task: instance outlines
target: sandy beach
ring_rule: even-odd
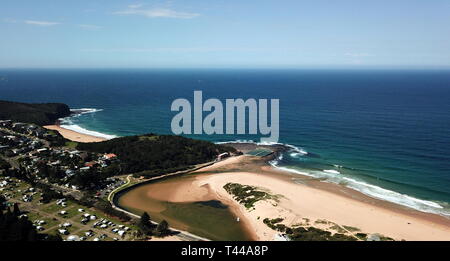
[[[70,130],[61,127],[57,125],[47,125],[49,126],[44,126],[44,128],[57,131],[65,138],[72,141],[79,142],[88,143],[95,142],[99,142],[107,140],[107,139],[90,135],[80,133]]]
[[[149,197],[157,200],[178,203],[218,200],[229,206],[233,213],[240,218],[242,223],[251,234],[252,238],[259,240],[277,240],[279,232],[273,230],[263,223],[264,218],[283,218],[282,224],[290,227],[297,226],[314,226],[335,233],[340,232],[336,228],[352,227],[359,230],[345,232],[351,235],[358,232],[383,235],[398,240],[450,240],[450,219],[437,215],[422,212],[384,201],[372,198],[354,190],[338,185],[319,181],[310,177],[283,171],[270,166],[262,158],[243,155],[229,158],[198,170],[191,174],[191,178],[160,183],[147,192]],[[249,210],[235,200],[223,187],[228,183],[237,183],[243,185],[251,185],[278,197],[278,202],[268,201],[257,201],[254,209]],[[100,142],[106,139],[79,133],[62,128],[56,125],[52,125],[45,128],[57,131],[67,139],[79,142]]]
[[[157,190],[149,191],[152,197],[167,200],[171,202],[190,202],[215,199],[229,205],[234,213],[247,225],[253,236],[259,240],[275,240],[279,233],[273,230],[263,223],[263,218],[284,218],[283,224],[290,226],[314,226],[335,233],[346,227],[358,228],[358,231],[345,231],[350,235],[358,232],[383,235],[398,240],[450,240],[450,220],[444,217],[417,211],[402,206],[371,198],[353,190],[338,185],[320,182],[307,177],[301,183],[293,181],[301,177],[280,171],[269,166],[262,164],[253,157],[240,156],[228,159],[198,171],[199,175],[194,175],[192,179],[188,179],[164,184]],[[279,202],[267,201],[258,201],[255,205],[255,209],[249,210],[239,204],[223,187],[228,183],[235,183],[254,186],[279,197]],[[238,167],[243,171],[236,171]]]

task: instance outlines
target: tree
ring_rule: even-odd
[[[6,161],[1,158],[0,159],[0,170],[4,169],[5,170],[9,169],[10,167],[11,169],[11,165]]]
[[[146,212],[144,212],[141,217],[140,222],[143,225],[147,226],[151,226],[150,217],[148,213]]]
[[[18,203],[14,203],[13,208],[13,213],[16,217],[20,215],[20,213],[21,213],[19,208]]]
[[[169,234],[169,225],[167,221],[165,220],[164,220],[160,222],[156,228],[156,232],[158,236],[165,236]]]
[[[4,210],[5,208],[6,198],[2,195],[0,195],[0,211]]]
[[[138,224],[138,226],[142,233],[146,235],[150,235],[152,231],[152,225],[150,219],[150,217],[147,212],[144,212],[142,215]]]

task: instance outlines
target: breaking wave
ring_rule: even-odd
[[[107,134],[96,131],[86,129],[76,124],[73,120],[81,116],[81,115],[99,112],[104,110],[103,109],[87,108],[81,108],[79,109],[71,109],[72,115],[68,117],[60,119],[60,127],[80,133],[101,138],[110,139],[116,138],[119,136]]]
[[[446,216],[450,216],[450,212],[439,203],[433,201],[423,200],[404,194],[390,190],[347,176],[336,170],[329,169],[321,171],[309,170],[300,170],[295,168],[283,166],[280,164],[283,159],[283,155],[280,155],[279,157],[269,162],[270,165],[278,169],[301,175],[307,176],[319,179],[325,182],[328,182],[343,185],[347,187],[360,192],[368,196],[378,199],[394,203],[424,212],[438,214]],[[343,168],[343,166],[337,165],[333,165],[337,168]]]

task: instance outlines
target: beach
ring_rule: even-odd
[[[167,182],[156,190],[148,191],[152,197],[171,202],[193,202],[201,200],[219,200],[230,207],[234,214],[239,217],[256,240],[277,240],[279,232],[273,230],[263,223],[264,218],[283,218],[282,224],[290,227],[299,226],[312,226],[335,233],[344,228],[344,233],[352,235],[358,232],[383,236],[399,240],[415,241],[420,240],[450,240],[450,220],[444,217],[417,211],[402,206],[371,198],[361,193],[338,185],[321,182],[310,178],[284,172],[263,164],[256,157],[244,156],[230,158],[200,170],[189,179],[181,180],[172,183]],[[278,196],[279,201],[275,202],[266,200],[257,202],[254,209],[249,210],[235,200],[223,187],[228,183],[234,183],[253,186]],[[243,171],[235,171],[238,165]]]
[[[72,141],[86,143],[97,142],[101,142],[107,140],[106,138],[98,137],[77,132],[67,129],[63,128],[58,125],[46,125],[48,126],[44,126],[44,128],[57,131],[65,138]]]
[[[306,227],[316,227],[334,233],[343,232],[350,236],[357,233],[374,234],[400,240],[414,241],[419,240],[450,240],[450,219],[439,215],[422,212],[403,206],[370,197],[352,189],[339,185],[320,181],[314,178],[285,171],[267,164],[267,159],[252,156],[242,155],[226,159],[188,174],[189,178],[169,180],[153,184],[150,190],[145,191],[145,197],[154,201],[174,203],[188,203],[212,201],[217,200],[228,206],[233,214],[238,217],[248,233],[250,238],[257,240],[280,240],[280,233],[270,228],[262,221],[266,218],[271,219],[279,218],[283,219],[282,224],[291,227],[301,226]],[[254,209],[249,210],[235,200],[223,187],[229,183],[252,186],[277,196],[278,202],[263,200],[256,203]],[[67,139],[79,142],[99,142],[107,139],[75,132],[56,125],[44,127],[57,131]],[[133,208],[138,209],[145,204],[147,209],[159,212],[165,210],[160,203],[154,204],[143,199],[133,202]],[[180,229],[189,229],[186,225],[174,219],[170,222]],[[255,149],[252,147],[246,148],[244,144],[242,149]],[[346,227],[353,228],[348,231]]]

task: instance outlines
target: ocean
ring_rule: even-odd
[[[427,212],[450,216],[450,71],[390,70],[225,70],[207,69],[195,70],[93,70],[0,70],[0,99],[25,102],[62,102],[74,109],[85,109],[83,114],[63,120],[62,124],[67,128],[107,138],[148,133],[171,134],[171,121],[175,113],[170,110],[171,102],[177,98],[193,99],[193,91],[202,90],[204,99],[215,98],[222,100],[228,98],[280,99],[280,142],[290,146],[290,150],[271,163],[276,167],[319,178],[326,182],[342,184],[378,199],[382,199]],[[190,135],[189,137],[217,142],[234,141],[259,141],[259,135]]]

